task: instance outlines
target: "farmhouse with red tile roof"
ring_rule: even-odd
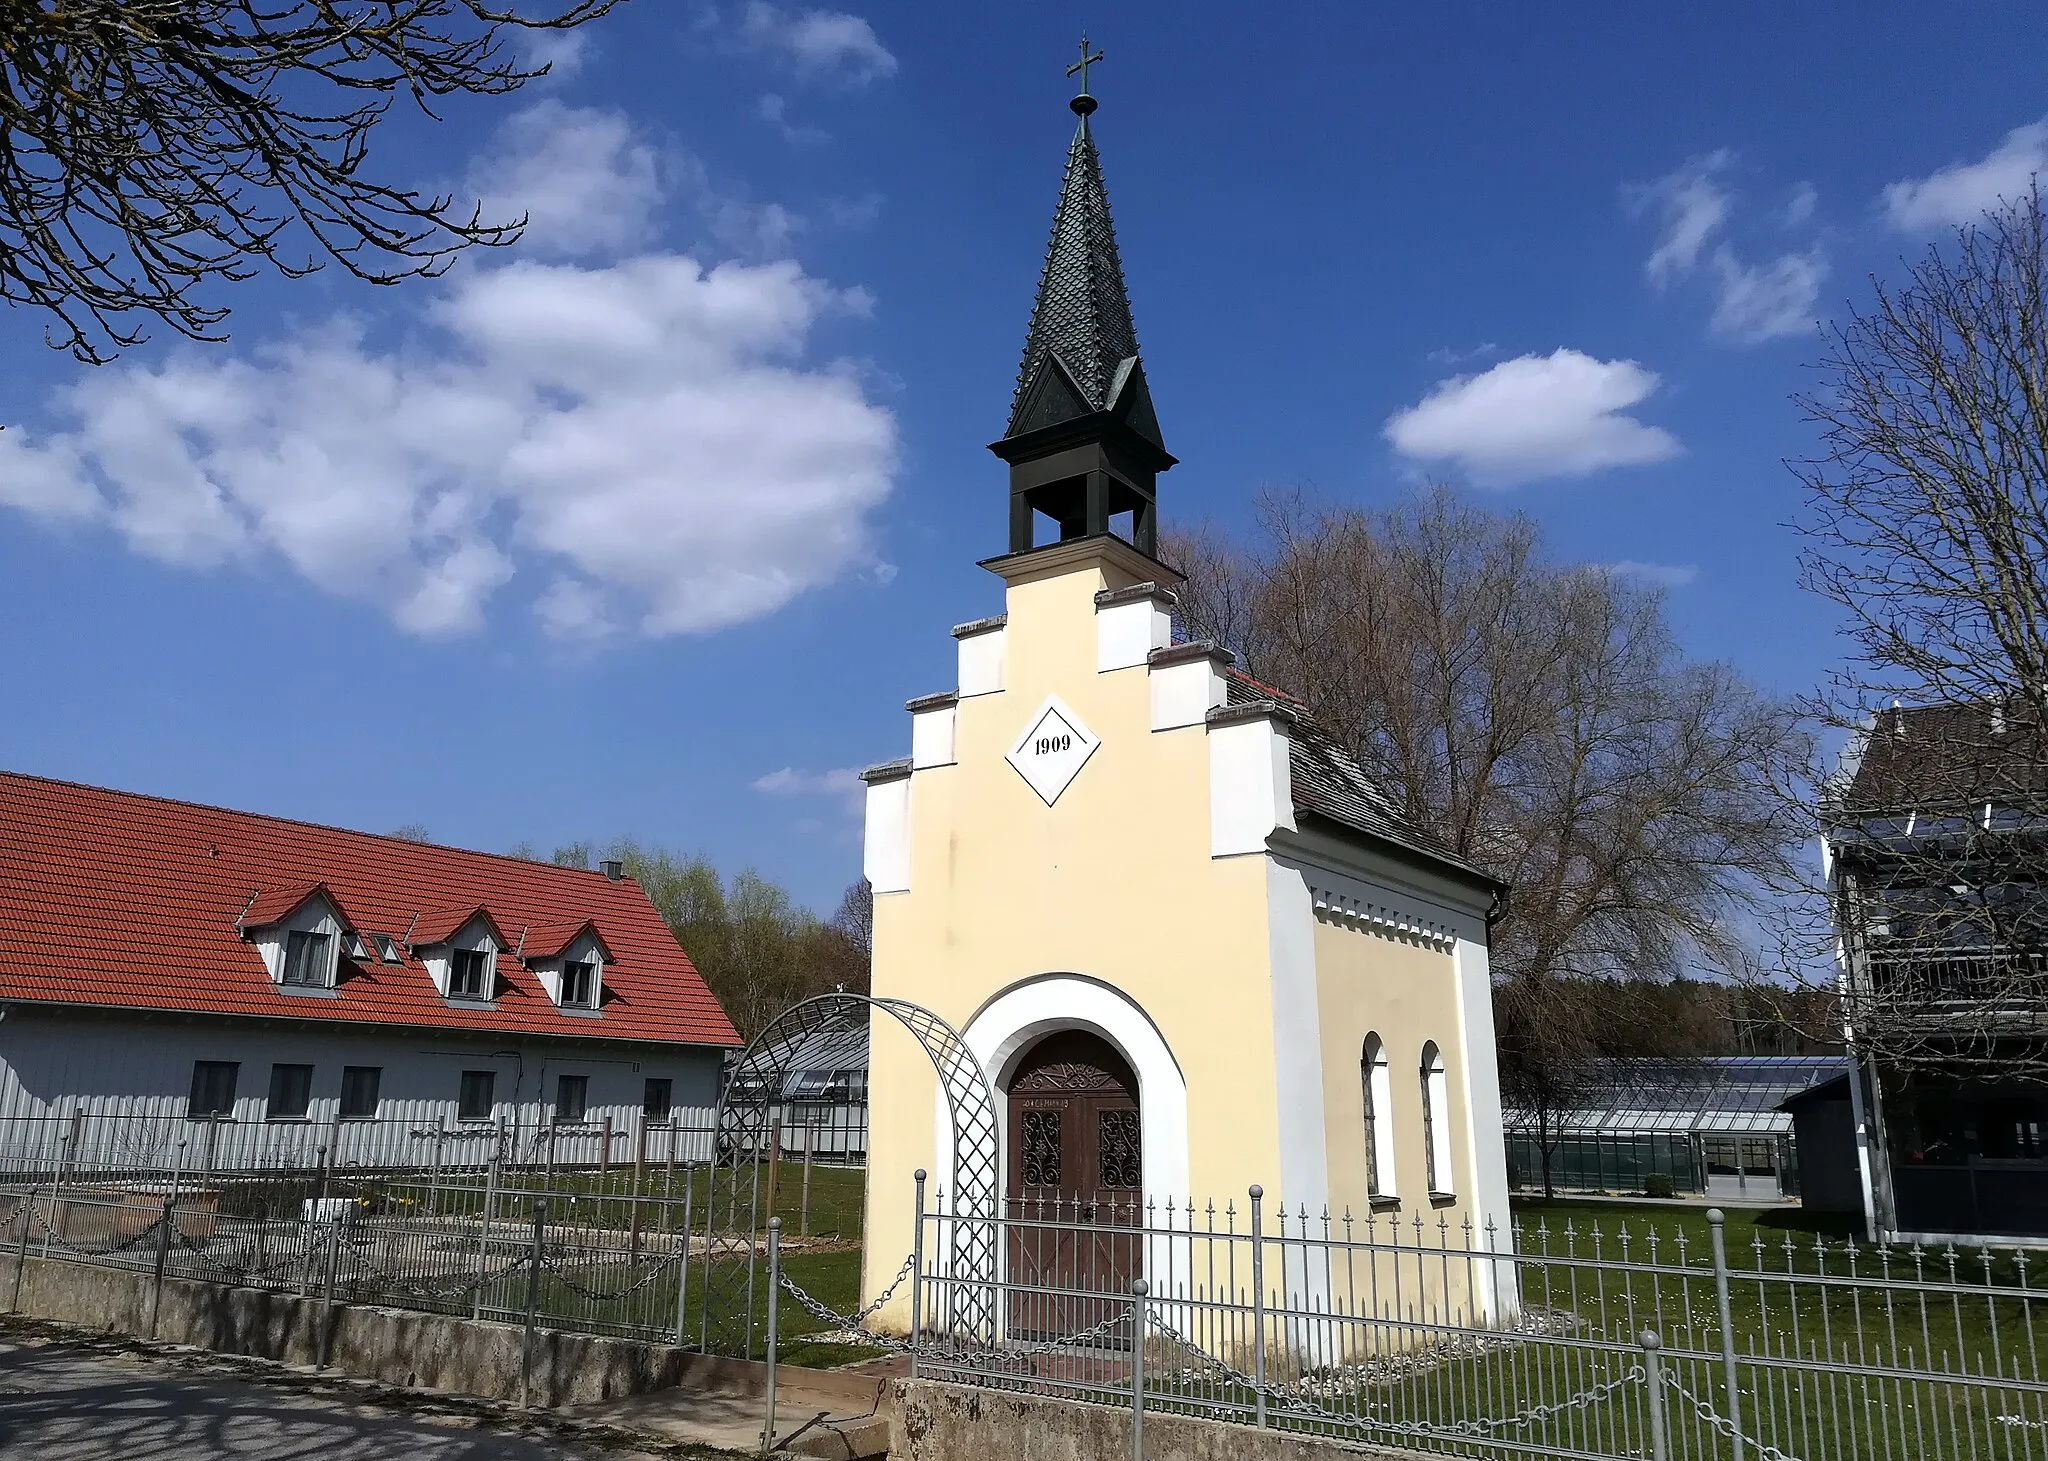
[[[373,1136],[346,1123],[458,1132],[489,1127],[607,1129],[625,1141],[644,1124],[706,1126],[713,1118],[723,1054],[740,1043],[732,1024],[645,894],[616,864],[589,871],[0,772],[0,1118],[43,1117],[73,1126],[100,1116],[217,1117],[243,1148],[294,1141],[293,1128],[361,1149]]]

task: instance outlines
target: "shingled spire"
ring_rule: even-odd
[[[1101,59],[1083,40],[1082,61],[1068,70],[1080,73],[1082,90],[1069,104],[1080,120],[1069,150],[1050,242],[1028,333],[1007,431],[991,449],[1012,465],[1011,552],[1034,547],[1034,513],[1044,513],[1058,525],[1061,540],[1110,532],[1118,514],[1131,513],[1130,541],[1148,554],[1156,551],[1155,477],[1176,462],[1165,449],[1141,361],[1090,117],[1099,104],[1087,91],[1086,65]]]

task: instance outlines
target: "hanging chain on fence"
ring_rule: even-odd
[[[72,1242],[51,1223],[48,1218],[34,1211],[31,1204],[29,1214],[48,1240],[57,1246],[78,1254],[89,1256],[102,1256],[127,1251],[153,1237],[169,1218],[168,1214],[160,1213],[157,1218],[133,1235],[116,1243],[100,1246],[89,1246]]]
[[[675,1253],[661,1260],[623,1289],[607,1291],[591,1288],[569,1277],[562,1257],[549,1258],[543,1254],[541,1265],[563,1287],[589,1301],[607,1303],[621,1301],[643,1291],[670,1269],[687,1260],[687,1252],[679,1248]]]
[[[1745,1444],[1754,1450],[1760,1461],[1799,1461],[1799,1458],[1746,1434],[1734,1423],[1714,1410],[1710,1403],[1695,1395],[1668,1373],[1663,1382],[1665,1387],[1690,1404],[1700,1419],[1725,1438]]]
[[[805,1291],[790,1278],[785,1270],[780,1273],[780,1286],[804,1309],[821,1322],[849,1332],[865,1333],[864,1324],[889,1301],[913,1271],[915,1255],[907,1258],[890,1284],[874,1301],[851,1316],[840,1315]],[[903,1344],[887,1336],[873,1335],[874,1339],[885,1348]]]
[[[225,1257],[181,1230],[176,1230],[174,1235],[177,1246],[195,1256],[203,1269],[227,1276],[227,1281],[239,1283],[251,1278],[261,1279],[274,1274],[292,1275],[298,1272],[305,1260],[305,1247],[294,1247],[291,1237],[280,1234],[278,1246],[281,1251],[267,1263],[245,1262]]]
[[[1483,1439],[1499,1431],[1525,1427],[1564,1413],[1589,1408],[1630,1385],[1643,1383],[1647,1375],[1638,1365],[1605,1382],[1557,1402],[1530,1407],[1511,1416],[1451,1422],[1441,1427],[1373,1418],[1372,1414],[1334,1411],[1290,1388],[1262,1383],[1202,1349],[1164,1319],[1147,1314],[1147,1326],[1194,1354],[1206,1369],[1213,1370],[1232,1383],[1264,1396],[1268,1402],[1291,1410],[1306,1411],[1315,1419],[1421,1437],[1469,1436]],[[1779,1455],[1765,1461],[1797,1461]]]

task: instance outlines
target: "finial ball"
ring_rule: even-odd
[[[1098,106],[1097,99],[1088,94],[1084,93],[1072,98],[1069,103],[1071,110],[1079,116],[1085,118],[1095,112]]]

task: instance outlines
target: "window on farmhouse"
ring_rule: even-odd
[[[452,953],[450,980],[450,996],[460,998],[482,999],[487,996],[490,958],[487,950],[455,949]]]
[[[587,1008],[593,1005],[595,965],[587,961],[566,961],[562,967],[562,992],[561,1003],[562,1007]]]
[[[266,1114],[269,1119],[285,1119],[304,1118],[309,1110],[313,1066],[305,1064],[272,1064]]]
[[[339,1112],[342,1118],[373,1118],[378,1112],[381,1067],[344,1067]]]
[[[643,1115],[645,1122],[665,1122],[669,1120],[672,1112],[672,1080],[667,1078],[648,1078],[644,1086]]]
[[[465,1071],[461,1074],[458,1118],[462,1120],[487,1120],[493,1114],[495,1071]]]
[[[555,1113],[557,1121],[570,1122],[580,1122],[586,1118],[588,1077],[583,1075],[563,1075],[558,1077]]]
[[[239,1062],[195,1061],[188,1105],[188,1115],[194,1117],[224,1116],[232,1113],[235,1100]]]
[[[308,986],[324,986],[328,984],[329,950],[330,936],[324,933],[294,930],[288,933],[282,982],[289,985]]]

